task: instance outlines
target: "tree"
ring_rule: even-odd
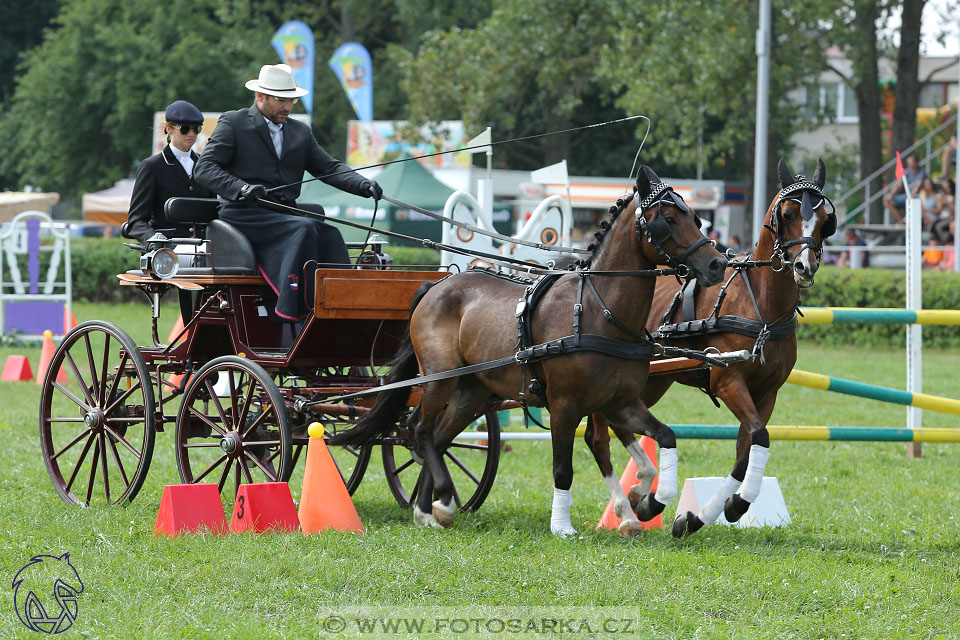
[[[888,18],[890,8],[870,0],[836,0],[825,3],[824,32],[829,34],[832,40],[829,44],[843,48],[852,66],[849,73],[835,65],[830,66],[853,91],[857,101],[860,169],[861,180],[865,179],[880,169],[883,163],[881,121],[881,96],[879,84],[878,62],[881,51],[887,49],[887,42],[880,39],[877,25]],[[878,176],[871,181],[871,192],[877,194],[883,186],[882,176]],[[880,203],[878,199],[868,210],[868,219],[875,213],[879,212]]]
[[[597,82],[596,68],[600,49],[614,26],[607,13],[613,3],[605,0],[590,3],[579,0],[560,0],[549,4],[533,0],[496,3],[490,16],[473,28],[452,28],[427,32],[415,54],[408,50],[395,48],[392,53],[402,73],[402,87],[407,97],[410,119],[418,123],[448,119],[463,119],[467,130],[478,133],[487,126],[493,127],[497,140],[571,128],[575,124],[596,122],[583,108],[586,102],[609,113],[615,95]],[[596,144],[597,136],[558,135],[497,148],[497,165],[533,168],[569,157],[571,170],[586,173],[627,172],[623,166],[634,145],[632,131],[625,135],[622,128],[613,148]],[[615,150],[624,142],[628,143],[622,154]],[[582,156],[571,149],[591,149]],[[623,116],[618,108],[613,114]]]
[[[24,10],[23,3],[6,0],[0,3],[0,105],[8,99],[14,87],[18,61],[42,40],[43,31],[57,13],[61,4],[60,0],[35,0],[30,3],[29,10]]]
[[[669,4],[652,1],[615,5],[609,17],[619,28],[601,52],[599,70],[614,91],[622,92],[617,102],[628,112],[648,114],[654,122],[644,160],[658,157],[690,172],[701,162],[710,177],[743,180],[747,186],[746,211],[753,210],[752,196],[755,123],[756,69],[755,34],[758,27],[757,3],[742,0],[720,3],[703,0]],[[767,158],[769,188],[774,184],[777,157],[788,155],[790,135],[807,122],[799,104],[790,97],[792,92],[815,78],[824,67],[816,20],[805,6],[783,5],[774,11],[771,57],[769,131]]]
[[[43,40],[26,61],[13,96],[0,121],[0,135],[8,147],[1,161],[4,173],[16,175],[20,181],[59,191],[66,197],[105,186],[129,174],[133,166],[150,152],[152,113],[183,97],[209,111],[226,110],[247,103],[251,99],[242,82],[256,75],[257,62],[275,56],[269,48],[268,38],[250,38],[257,31],[248,24],[219,17],[220,3],[215,0],[173,0],[160,4],[147,0],[73,0],[66,3]]]
[[[892,127],[891,146],[892,151],[904,150],[915,142],[917,120],[916,113],[919,102],[919,93],[920,85],[918,75],[921,35],[921,19],[926,0],[904,0],[902,7],[902,14],[900,34],[900,44],[897,54],[897,79],[894,96],[894,110]]]

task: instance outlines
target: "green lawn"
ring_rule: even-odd
[[[479,512],[460,516],[452,528],[443,532],[414,528],[410,512],[398,508],[387,489],[377,453],[354,500],[367,534],[188,536],[174,540],[153,538],[152,530],[163,485],[178,482],[170,431],[159,434],[150,476],[136,501],[127,507],[79,509],[62,504],[52,488],[39,452],[37,425],[39,386],[32,383],[0,383],[0,435],[7,452],[0,468],[0,576],[11,578],[33,555],[69,553],[84,583],[77,622],[62,637],[121,638],[215,638],[396,637],[395,632],[363,632],[354,618],[375,622],[375,615],[443,625],[444,632],[416,631],[405,637],[472,637],[457,620],[484,619],[485,637],[535,637],[499,629],[490,620],[560,618],[586,619],[597,637],[722,638],[960,638],[960,495],[955,444],[925,444],[921,460],[906,459],[904,444],[775,442],[766,475],[778,477],[794,523],[782,529],[706,528],[684,541],[673,540],[666,528],[632,540],[594,529],[608,496],[589,450],[581,443],[576,447],[573,518],[582,535],[561,542],[548,533],[552,485],[548,442],[518,442],[503,454],[497,482]],[[783,391],[772,424],[904,426],[905,408],[789,385]],[[834,349],[803,343],[798,368],[898,388],[906,384],[902,349]],[[675,388],[654,411],[665,422],[730,424],[733,418],[697,391]],[[727,474],[732,463],[733,442],[681,440],[680,483],[687,477]],[[956,353],[930,350],[924,354],[924,392],[960,399]],[[102,316],[129,330],[139,344],[150,341],[147,305],[75,306],[78,321]],[[0,637],[35,637],[16,618],[11,590],[0,608]],[[960,427],[957,416],[924,412],[924,426]],[[39,346],[0,349],[0,357],[23,352],[36,367]],[[161,320],[160,336],[164,340],[177,314],[170,306]],[[342,616],[348,627],[340,632],[331,614]],[[627,455],[616,446],[616,463],[622,468]],[[603,633],[599,620],[616,621]],[[672,522],[676,501],[664,514]]]

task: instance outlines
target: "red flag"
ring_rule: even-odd
[[[895,172],[896,180],[901,180],[905,174],[904,168],[901,159],[899,150],[896,153],[896,167]]]

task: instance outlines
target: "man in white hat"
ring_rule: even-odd
[[[250,241],[254,249],[259,269],[277,298],[274,312],[280,320],[299,321],[310,313],[313,301],[314,271],[318,263],[348,265],[349,257],[339,229],[318,220],[284,213],[282,208],[270,208],[272,202],[323,213],[320,205],[296,204],[305,170],[342,190],[364,197],[381,198],[382,191],[375,181],[366,178],[332,157],[320,147],[309,126],[288,117],[294,104],[308,92],[296,84],[289,65],[263,65],[257,79],[248,81],[245,86],[255,93],[255,102],[250,108],[227,112],[222,115],[194,169],[196,182],[220,196],[220,218],[237,227]]]

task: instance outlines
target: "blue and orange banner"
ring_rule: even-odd
[[[301,21],[289,21],[279,28],[272,38],[271,43],[283,62],[291,67],[294,78],[299,86],[312,93],[314,81],[314,68],[315,46],[314,36],[310,27]],[[312,95],[305,97],[302,102],[307,113],[312,115]]]
[[[369,53],[363,45],[355,42],[347,42],[339,47],[330,58],[328,64],[337,76],[357,116],[360,121],[373,121],[373,98],[372,63]]]

